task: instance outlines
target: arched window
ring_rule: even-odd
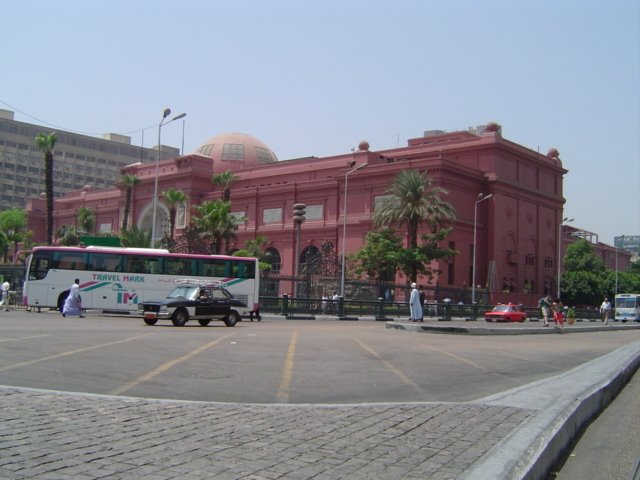
[[[280,273],[281,265],[281,257],[277,249],[272,247],[268,247],[265,251],[267,262],[271,264],[271,273],[277,274]]]
[[[310,245],[303,250],[301,254],[299,259],[300,265],[305,265],[312,266],[317,264],[317,260],[321,259],[322,255],[317,247]]]

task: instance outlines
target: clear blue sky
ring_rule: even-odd
[[[157,143],[157,125],[166,106],[176,114],[185,112],[185,151],[190,153],[212,136],[227,132],[249,133],[269,145],[281,159],[346,153],[364,139],[376,150],[396,147],[432,128],[451,131],[495,121],[502,125],[504,137],[543,153],[555,146],[568,173],[565,178],[566,216],[575,218],[573,225],[598,234],[600,241],[612,244],[614,235],[640,235],[640,9],[638,0],[526,0],[438,1],[430,0],[214,1],[114,0],[5,1],[2,6],[0,108],[16,110],[16,119],[90,134],[129,133],[134,144],[140,144],[145,127],[144,144],[149,147]],[[162,128],[162,143],[181,147],[182,123],[177,122]]]

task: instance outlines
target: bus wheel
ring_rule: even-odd
[[[57,305],[59,312],[63,312],[64,304],[69,294],[69,291],[64,291],[66,292],[63,292],[59,295]]]
[[[144,321],[146,325],[154,326],[157,322],[157,318],[152,319],[144,318]]]
[[[225,325],[228,327],[234,327],[239,320],[240,322],[240,319],[239,314],[235,311],[230,311],[226,318],[224,320]]]
[[[204,327],[208,325],[211,321],[211,319],[201,319],[197,321],[199,322],[199,324]]]
[[[188,314],[186,310],[182,308],[178,308],[174,313],[172,317],[172,322],[174,326],[183,326],[187,323],[188,319]]]

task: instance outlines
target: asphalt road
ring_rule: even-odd
[[[559,480],[582,480],[588,478],[603,480],[629,480],[640,478],[640,472],[637,468],[640,461],[640,411],[640,372],[636,372],[634,376],[609,406],[590,424],[574,447],[559,471],[549,477]]]
[[[90,313],[84,318],[64,318],[53,312],[0,311],[0,384],[23,387],[152,398],[251,403],[338,403],[451,401],[460,402],[474,400],[565,371],[640,338],[640,330],[599,332],[563,335],[477,336],[423,334],[386,329],[382,321],[343,321],[265,320],[259,323],[242,322],[232,329],[217,321],[204,328],[196,324],[178,328],[169,323],[148,327],[139,318],[106,316]]]

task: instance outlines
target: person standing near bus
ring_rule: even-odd
[[[600,307],[600,311],[604,324],[604,326],[608,326],[609,321],[612,307],[608,299],[609,298],[605,298]]]
[[[2,284],[1,288],[2,298],[0,302],[0,306],[1,304],[3,306],[5,311],[9,311],[9,296],[10,288],[11,288],[9,280],[7,278]]]
[[[81,318],[85,318],[82,314],[81,298],[79,292],[80,287],[79,286],[80,281],[76,278],[70,289],[69,293],[65,301],[62,312],[63,317],[70,316],[78,316]]]

